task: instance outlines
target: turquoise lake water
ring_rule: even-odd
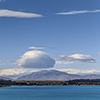
[[[14,86],[10,87],[4,87],[0,88],[0,100],[100,100],[100,86]]]

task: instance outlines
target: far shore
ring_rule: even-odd
[[[8,87],[13,85],[14,87],[14,85],[17,86],[25,86],[23,85],[30,86],[42,86],[57,85],[62,85],[60,86],[69,85],[73,85],[77,86],[84,85],[82,86],[86,85],[90,86],[89,85],[95,86],[98,85],[99,87],[100,83],[100,79],[77,79],[75,80],[70,80],[64,81],[66,80],[62,81],[64,80],[33,80],[35,81],[31,80],[33,81],[18,80],[13,81],[9,80],[0,80],[0,87]]]

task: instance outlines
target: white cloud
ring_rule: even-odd
[[[57,57],[61,58],[62,61],[66,61],[77,62],[81,62],[94,63],[95,61],[93,58],[93,56],[80,54],[74,54],[72,55],[67,56],[63,55],[57,55]]]
[[[34,13],[29,13],[25,12],[15,11],[2,9],[0,11],[0,17],[11,17],[24,18],[31,18],[40,17],[44,17],[42,15]]]
[[[31,46],[33,47],[29,47],[29,49],[39,50],[40,49],[45,49],[45,47],[41,46],[35,47]]]
[[[19,66],[26,68],[38,68],[36,69],[41,68],[50,68],[54,66],[55,62],[56,61],[52,59],[48,53],[42,51],[36,50],[31,50],[33,51],[28,51],[23,54],[20,59],[16,60],[16,62],[18,65]]]
[[[75,62],[71,62],[67,61],[69,62],[61,61],[56,61],[56,65],[64,65],[73,63]]]
[[[55,13],[58,15],[72,15],[77,14],[90,13],[95,13],[100,12],[100,10],[91,10],[93,11],[89,10],[82,10],[78,11],[73,11],[67,12]]]
[[[17,75],[25,73],[30,73],[35,71],[33,70],[22,69],[18,69],[17,68],[13,69],[4,69],[0,70],[0,76],[10,76]]]
[[[100,74],[100,70],[96,69],[90,69],[92,70],[86,69],[87,70],[77,69],[72,69],[68,68],[70,69],[56,69],[59,71],[63,71],[68,73],[69,74]]]
[[[37,47],[31,46],[33,47],[29,47],[29,49],[39,50],[40,49],[47,49],[47,48],[51,49],[55,49],[57,47],[49,47],[39,46],[35,46]]]

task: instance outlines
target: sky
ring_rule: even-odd
[[[6,76],[4,75],[12,76],[21,75],[27,73],[33,72],[38,70],[51,69],[62,71],[66,71],[67,73],[76,74],[86,74],[95,73],[100,74],[100,55],[99,57],[100,47],[99,45],[100,41],[100,19],[99,21],[100,15],[100,0],[0,0],[0,70],[1,76]]]

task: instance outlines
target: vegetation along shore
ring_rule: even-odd
[[[6,87],[14,85],[22,86],[23,85],[32,86],[36,85],[35,86],[51,85],[100,85],[100,79],[77,79],[75,80],[62,81],[52,80],[40,80],[34,81],[36,80],[32,81],[34,80],[30,81],[25,81],[21,80],[23,81],[19,80],[21,81],[17,80],[13,81],[9,80],[0,80],[0,87]]]

